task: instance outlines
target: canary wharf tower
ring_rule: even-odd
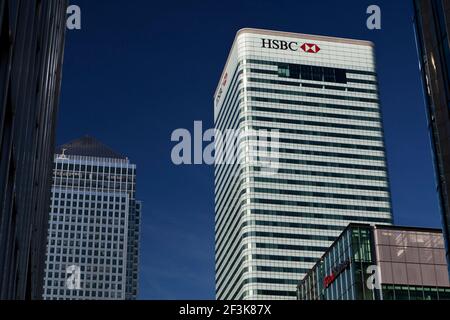
[[[364,41],[244,28],[238,32],[214,97],[216,130],[258,131],[277,132],[276,146],[271,145],[270,150],[276,151],[276,170],[266,174],[260,153],[256,155],[249,142],[253,136],[237,140],[237,151],[242,161],[235,163],[216,163],[215,171],[216,295],[220,300],[239,299],[295,299],[297,284],[349,223],[392,224],[392,217],[373,43]]]
[[[139,244],[141,202],[136,199],[136,165],[132,164],[128,158],[116,152],[92,137],[83,137],[57,148],[54,160],[53,178],[46,261],[44,291],[43,298],[49,300],[135,300],[138,294]]]

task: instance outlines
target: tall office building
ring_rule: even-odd
[[[237,153],[241,160],[238,165],[217,163],[215,173],[216,215],[216,294],[218,299],[295,299],[297,283],[317,261],[350,222],[385,224],[392,224],[390,197],[373,44],[365,41],[252,29],[244,29],[238,32],[215,95],[215,124],[218,131],[234,130],[275,133],[276,137],[265,151],[260,153],[253,136],[238,140]]]
[[[50,176],[55,139],[55,128],[59,99],[65,35],[65,18],[67,1],[63,0],[33,1],[25,0],[0,0],[0,299],[42,299],[42,291],[48,212],[50,197]]]
[[[420,68],[422,74],[426,107],[428,118],[428,124],[433,152],[438,194],[443,226],[443,230],[446,246],[447,261],[450,261],[450,140],[450,15],[450,2],[442,0],[414,0],[417,47],[419,52]]]
[[[135,299],[138,293],[139,234],[141,203],[135,199],[136,181],[136,166],[125,157],[115,152],[92,137],[85,137],[62,146],[58,148],[54,161],[52,196],[51,200],[44,291],[44,298],[50,300],[73,299],[112,300]]]

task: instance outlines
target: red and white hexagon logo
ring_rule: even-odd
[[[315,44],[309,43],[305,43],[300,47],[304,52],[311,53],[317,53],[321,50],[319,46]]]

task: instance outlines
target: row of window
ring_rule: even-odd
[[[116,258],[120,255],[117,251],[105,250],[98,250],[86,249],[72,248],[50,247],[49,249],[49,253],[52,254],[60,255],[61,254],[65,255],[67,254],[72,255],[72,254],[84,256],[101,256],[112,257]]]
[[[294,91],[275,89],[265,88],[253,87],[249,87],[246,89],[250,92],[266,93],[273,94],[288,95],[299,96],[328,99],[336,100],[353,101],[357,102],[374,103],[379,103],[379,99],[348,96],[342,96],[330,94],[317,93],[313,92],[308,92]]]
[[[117,241],[123,242],[124,234],[122,230],[120,232],[121,236],[116,235],[119,233],[103,233],[98,232],[94,234],[92,230],[90,234],[88,234],[87,228],[83,227],[83,232],[77,226],[78,232],[66,232],[61,234],[67,235],[66,239],[91,241],[96,241],[96,243],[88,243],[88,247],[92,247],[94,244],[98,249],[98,241],[105,242],[119,242]],[[53,239],[56,238],[57,232],[53,231],[54,227],[50,232],[49,239]]]
[[[382,285],[383,300],[450,300],[450,288],[423,287],[408,286],[390,285]]]
[[[330,225],[310,224],[306,223],[298,223],[290,222],[272,221],[250,220],[252,221],[247,221],[241,224],[242,227],[251,226],[265,226],[285,228],[293,228],[308,229],[329,230],[338,231],[342,231],[344,227],[340,226]]]
[[[264,147],[254,146],[251,150],[258,152],[263,152],[282,153],[289,154],[306,155],[315,156],[336,158],[355,159],[368,160],[379,161],[383,161],[385,160],[384,156],[379,156],[365,155],[344,153],[332,152],[327,152],[307,150],[291,149],[286,148]]]
[[[282,63],[273,61],[262,60],[254,59],[248,59],[247,62],[250,63],[263,65],[280,66],[286,65],[286,63]],[[355,74],[364,75],[376,76],[376,73],[371,71],[360,70],[348,69],[341,69],[343,70],[347,73]]]
[[[63,265],[62,265],[58,263],[48,263],[47,266],[47,272],[55,271],[56,270],[60,270],[58,271],[64,270]],[[117,273],[122,274],[123,272],[123,268],[119,267],[120,268],[112,267],[111,268],[111,272],[113,273]],[[92,261],[94,259],[90,258],[84,258],[87,260],[91,260],[91,261],[86,263],[92,264]],[[100,263],[103,264],[104,264],[104,260],[103,262],[98,262],[97,260],[96,264]],[[61,261],[64,262],[72,263],[74,262],[66,261]],[[119,264],[122,265],[122,261],[121,260]],[[67,260],[67,256],[62,258],[66,258]],[[105,259],[100,259],[103,260]]]
[[[112,271],[112,267],[108,266],[88,265],[84,265],[86,266],[81,266],[83,270],[81,274],[81,279],[85,279],[85,276],[90,275],[106,274],[110,274]],[[64,278],[68,277],[66,272],[52,271],[48,271],[46,274],[48,278]],[[121,274],[115,275],[117,274],[114,274],[110,276],[113,281],[122,281],[122,276]],[[116,270],[113,272],[116,273]]]
[[[73,215],[63,215],[51,214],[51,221],[54,223],[60,222],[84,224],[102,224],[106,226],[116,226],[120,224],[124,226],[124,220],[119,218],[119,214],[117,211],[116,213],[109,211],[103,211],[104,218],[100,219],[99,217],[95,218],[91,217],[90,218]],[[96,212],[92,211],[90,213],[93,214]],[[116,219],[113,219],[114,215],[116,216]],[[102,212],[98,212],[101,216]],[[109,216],[109,220],[105,218]],[[81,214],[83,212],[78,212]],[[90,212],[85,213],[88,214]],[[56,213],[58,212],[53,212]]]
[[[104,210],[102,211],[98,210],[78,209],[74,209],[59,207],[61,208],[53,208],[52,212],[54,213],[52,214],[61,214],[72,215],[74,216],[78,214],[79,215],[96,215],[97,217],[106,217],[125,218],[125,212],[123,211],[110,211]],[[98,221],[99,218],[97,218],[97,221]]]
[[[104,166],[87,165],[81,164],[75,164],[63,162],[55,162],[54,165],[54,169],[68,171],[76,171],[92,173],[120,174],[125,175],[135,175],[135,169],[131,168],[110,167]]]
[[[46,293],[45,299],[61,299],[66,300],[72,297],[101,298],[113,298],[122,299],[122,292],[113,292],[105,291],[107,292],[97,291],[72,290],[58,289],[48,289],[44,292]]]
[[[246,70],[251,73],[260,74],[276,75],[280,76],[278,70],[275,71],[273,70],[259,69],[251,68],[247,68]],[[365,84],[374,85],[378,85],[378,82],[374,80],[359,79],[349,78],[347,76],[347,84],[350,83]],[[336,87],[342,89],[346,90],[345,89],[345,87]],[[337,86],[332,86],[335,87]]]
[[[81,276],[81,280],[89,279],[90,280],[92,279],[97,280],[97,277],[101,276],[102,281],[103,279],[103,274],[99,274],[97,270],[100,269],[96,267],[96,266],[92,268],[90,266],[86,266],[80,276]],[[110,275],[111,271],[111,267],[107,266],[103,268],[101,272],[105,271],[105,276],[108,281],[117,281],[121,282],[122,280],[122,276],[113,274],[114,275]],[[55,279],[61,279],[59,278],[65,279],[67,276],[66,272],[50,271],[46,273],[46,278],[50,280]],[[94,270],[91,269],[96,269]]]
[[[85,200],[110,202],[126,202],[126,197],[120,197],[95,195],[71,193],[59,192],[55,192],[53,196],[57,199],[62,199]]]
[[[85,180],[111,181],[120,182],[120,181],[124,182],[133,181],[135,176],[118,175],[110,174],[101,174],[82,172],[75,172],[58,170],[54,170],[53,173],[55,179],[60,178],[73,178]]]
[[[279,174],[305,175],[309,176],[342,178],[347,179],[352,179],[367,180],[387,182],[387,178],[383,176],[376,176],[357,174],[338,173],[334,172],[322,172],[306,170],[287,169],[283,168],[276,169]],[[251,167],[250,170],[256,172],[260,172],[264,169],[260,167]]]
[[[242,285],[258,283],[265,284],[279,284],[292,285],[296,285],[298,284],[298,280],[286,279],[280,279],[262,278],[247,278],[242,281]]]
[[[103,242],[101,243],[90,241],[62,240],[63,234],[59,232],[56,238],[53,231],[49,240],[49,246],[65,247],[69,247],[73,248],[74,246],[78,247],[82,247],[86,248],[91,247],[104,249],[106,248],[116,250],[123,250],[124,244],[115,242],[113,243],[109,242],[107,243]],[[75,235],[73,234],[69,235],[69,233],[64,233],[64,238],[65,239],[74,239]]]
[[[307,165],[316,166],[328,167],[341,168],[353,169],[368,170],[372,170],[386,172],[386,168],[383,166],[365,165],[349,163],[339,163],[319,161],[307,160],[289,159],[282,158],[278,159],[272,160],[273,161],[286,164]],[[256,161],[260,160],[264,161],[265,159],[261,157],[257,158],[252,158],[252,161]],[[272,159],[267,159],[268,162]]]
[[[355,135],[346,133],[332,132],[315,131],[309,130],[294,129],[284,128],[279,128],[259,126],[253,126],[250,128],[257,131],[262,130],[269,132],[274,130],[280,133],[293,134],[306,135],[317,136],[330,137],[350,139],[368,140],[373,141],[383,141],[383,138],[380,136],[373,136]]]
[[[313,263],[317,262],[320,258],[310,257],[299,256],[275,255],[255,254],[253,254],[252,256],[251,254],[251,258],[257,260],[266,260],[277,261],[298,262],[302,262]]]
[[[324,252],[329,248],[327,247],[321,247],[305,245],[291,245],[285,244],[265,243],[256,243],[256,248],[261,249],[273,249],[284,250],[305,251],[309,251]]]
[[[53,254],[48,256],[47,262],[53,263],[54,262],[71,263],[75,263],[85,264],[83,263],[92,264],[90,263],[97,264],[105,264],[109,266],[112,266],[123,265],[123,261],[121,260],[104,258],[100,258],[84,257],[85,256],[80,257],[76,257],[61,255],[55,255]],[[122,273],[122,269],[120,268],[116,271],[117,269],[113,267],[111,272],[115,273],[117,272]]]
[[[104,235],[111,234],[124,234],[124,228],[112,227],[108,224],[104,224],[102,227],[98,226],[92,226],[75,224],[55,223],[51,225],[51,230],[80,231],[94,233],[94,232],[103,234],[102,235],[102,239]],[[88,236],[85,234],[83,234],[83,236]]]
[[[296,217],[309,218],[334,220],[360,222],[362,221],[368,223],[392,223],[392,219],[388,218],[382,218],[362,216],[337,215],[335,214],[326,214],[312,213],[302,212],[294,211],[296,212],[288,211],[276,210],[256,209],[252,209],[250,214],[265,215],[273,216]]]
[[[68,187],[80,189],[76,191],[87,192],[93,189],[104,189],[100,191],[108,191],[112,192],[117,191],[127,191],[131,192],[135,190],[136,184],[134,183],[125,183],[96,181],[75,179],[73,178],[59,178],[54,180],[54,186],[61,187]]]
[[[374,212],[383,212],[390,213],[390,208],[368,206],[354,205],[331,204],[327,203],[319,203],[300,201],[277,200],[273,199],[253,199],[249,199],[251,203],[260,204],[266,204],[282,206],[297,206],[302,207],[321,208],[325,208],[343,210],[365,211]]]
[[[289,81],[284,81],[268,79],[254,78],[248,78],[248,82],[258,83],[271,84],[289,86],[297,87],[301,87],[317,89],[333,90],[353,92],[359,93],[378,94],[378,90],[368,89],[356,88],[332,86],[314,84]]]
[[[337,68],[333,68],[316,66],[293,64],[289,64],[280,63],[278,66],[278,76],[283,77],[294,79],[310,80],[315,81],[347,84],[347,79],[346,70]]]
[[[297,295],[298,294],[294,291],[290,291],[270,290],[252,290],[248,291],[245,291],[242,295],[242,299],[247,297],[251,295],[254,296],[254,295],[259,296],[274,296],[282,298],[291,297],[296,297]]]
[[[83,287],[85,289],[103,289],[110,290],[108,289],[115,290],[122,290],[122,284],[116,284],[114,279],[114,283],[109,283],[114,276],[106,275],[86,275]],[[46,283],[47,287],[60,287],[64,288],[66,284],[66,280],[47,280]],[[100,282],[94,282],[98,280]]]
[[[335,104],[318,102],[291,100],[275,98],[261,97],[252,96],[248,99],[251,101],[263,102],[270,103],[291,105],[300,106],[308,106],[320,108],[326,108],[335,109],[356,111],[377,113],[379,116],[379,109],[375,107],[359,106],[355,106]]]
[[[245,120],[250,121],[258,121],[276,123],[286,124],[303,125],[316,126],[321,127],[334,128],[351,129],[367,131],[382,132],[381,127],[373,127],[367,126],[346,124],[325,122],[316,121],[298,120],[278,118],[267,117],[255,116],[249,116],[244,118],[241,118],[240,122]]]
[[[83,201],[83,202],[70,201],[58,200],[54,200],[53,204],[55,205],[53,206],[63,206],[76,207],[83,208],[83,207],[87,208],[91,208],[115,210],[126,210],[126,205],[124,204],[120,205],[107,202],[108,203],[102,202],[104,203],[92,202],[87,202]]]
[[[283,114],[298,115],[316,117],[322,117],[340,119],[375,122],[380,125],[380,117],[371,117],[355,115],[346,114],[328,113],[308,111],[301,110],[287,109],[273,108],[257,106],[251,106],[247,109],[250,111],[255,111],[275,113]]]
[[[287,195],[301,196],[310,197],[328,198],[339,199],[347,199],[352,200],[371,201],[390,202],[388,197],[367,196],[356,194],[346,194],[330,193],[320,192],[306,191],[290,190],[286,190],[263,188],[251,188],[250,191],[251,192],[268,194]]]
[[[295,234],[279,233],[269,232],[253,231],[249,231],[251,232],[247,232],[243,233],[242,237],[243,239],[249,237],[263,237],[272,238],[291,239],[304,240],[325,241],[333,241],[337,238],[333,236],[328,236],[309,234]]]
[[[380,151],[384,151],[384,147],[364,145],[341,143],[337,143],[324,141],[306,140],[295,139],[287,138],[275,138],[275,137],[270,140],[265,137],[252,136],[248,136],[245,140],[249,141],[270,142],[272,145],[276,143],[296,144],[300,145],[313,146],[329,147],[336,148],[352,149],[361,150]],[[269,150],[277,150],[276,148],[272,148]]]
[[[373,186],[363,185],[347,184],[327,182],[313,181],[307,181],[284,179],[271,178],[259,177],[252,177],[250,182],[272,183],[280,185],[282,184],[293,185],[312,186],[317,187],[340,188],[357,190],[378,191],[382,191],[387,192],[389,191],[387,187]]]

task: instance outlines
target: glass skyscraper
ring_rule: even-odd
[[[238,163],[217,163],[215,169],[216,231],[216,295],[218,299],[295,299],[297,284],[350,222],[385,224],[392,224],[390,197],[373,43],[364,41],[244,28],[237,34],[215,95],[215,126],[217,131],[264,132],[276,133],[277,139],[270,138],[270,147],[254,146],[252,136],[237,140]],[[264,165],[271,162],[270,171]]]
[[[439,202],[441,211],[444,237],[446,242],[447,260],[450,261],[449,251],[450,247],[450,41],[449,37],[450,29],[450,2],[442,0],[414,0],[416,34],[420,65],[424,87],[425,100],[428,119],[428,124],[433,152]]]
[[[52,195],[50,213],[44,291],[44,299],[76,299],[113,300],[136,299],[138,291],[139,243],[139,231],[141,211],[141,203],[135,199],[136,181],[136,166],[125,157],[113,151],[94,138],[85,137],[59,147],[54,160]]]
[[[58,111],[64,50],[67,0],[28,1],[10,0],[0,0],[0,300],[11,299],[41,299],[44,269],[44,262],[51,180],[52,159],[55,145],[55,132]]]

